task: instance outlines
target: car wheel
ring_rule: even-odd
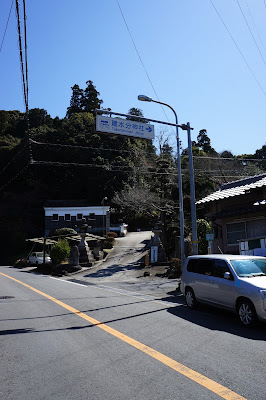
[[[252,302],[247,299],[244,299],[240,301],[238,305],[238,314],[240,321],[243,325],[247,327],[254,326],[257,321],[257,315],[254,307],[252,303]]]
[[[185,297],[187,306],[191,309],[195,309],[196,308],[198,304],[196,298],[192,289],[191,288],[187,288],[186,291]]]

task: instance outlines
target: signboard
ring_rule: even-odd
[[[110,133],[123,135],[150,140],[154,139],[154,126],[149,124],[118,118],[114,118],[97,115],[96,118],[96,131]]]
[[[158,260],[158,247],[156,246],[151,246],[151,263],[157,262]]]
[[[212,233],[210,234],[206,234],[206,241],[214,241],[214,234]]]

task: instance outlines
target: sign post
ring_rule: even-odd
[[[208,242],[208,254],[212,254],[212,246],[214,239],[214,234],[212,233],[210,234],[206,234],[206,239]]]

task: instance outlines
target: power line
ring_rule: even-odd
[[[11,13],[14,1],[15,0],[12,0],[12,1],[8,17],[5,29],[2,40],[1,44],[0,51],[1,52],[3,45],[7,29]]]
[[[255,74],[248,63],[245,57],[237,43],[229,30],[229,29],[225,23],[219,12],[215,6],[212,0],[210,0],[211,3],[213,7],[220,19],[228,33],[231,39],[235,45],[237,49],[244,61],[249,70],[253,76],[253,77],[257,83],[266,98],[266,93],[262,86],[255,75]]]
[[[257,48],[265,66],[266,66],[266,63],[264,58],[259,47],[255,38],[250,27],[243,11],[241,6],[239,2],[239,0],[236,0],[236,1],[238,5],[242,15],[248,28],[250,33]]]
[[[126,153],[132,154],[133,152],[138,154],[149,155],[156,157],[164,157],[168,158],[172,155],[168,154],[162,154],[158,155],[154,153],[140,150],[136,149],[132,150],[120,149],[108,148],[100,147],[102,148],[97,147],[87,146],[75,145],[56,143],[51,143],[41,142],[30,139],[30,143],[37,145],[52,146],[64,148],[80,149],[87,150],[104,151],[113,152],[117,152],[121,154]],[[266,160],[251,158],[253,159],[245,158],[220,157],[202,156],[194,156],[193,154],[193,159],[199,159],[204,161],[209,160],[223,161],[225,160],[234,162],[251,161],[264,161]],[[187,155],[180,157],[188,157]]]
[[[19,39],[18,40],[19,44],[20,62],[22,77],[23,87],[24,97],[24,101],[26,109],[27,112],[28,107],[27,94],[25,77],[24,64],[23,58],[22,41],[22,37],[21,33],[20,22],[19,5],[18,0],[16,0],[16,7],[17,25]]]
[[[254,27],[256,31],[261,44],[265,51],[265,46],[262,40],[258,30],[255,23],[254,19],[249,6],[247,0],[245,0],[246,4],[248,10],[253,23]]]
[[[147,70],[141,57],[136,45],[132,34],[128,25],[121,7],[119,2],[120,1],[116,0],[118,6],[123,19],[128,32],[132,42],[135,50],[140,61],[147,77],[153,90],[158,101],[160,101],[157,93],[151,79]],[[166,118],[169,123],[169,120],[164,108],[163,108],[162,104],[161,107]]]

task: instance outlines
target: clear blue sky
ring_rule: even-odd
[[[166,116],[159,104],[138,102],[137,95],[144,94],[169,104],[176,110],[180,123],[190,122],[194,130],[191,139],[195,140],[200,129],[206,129],[212,145],[216,151],[231,150],[235,155],[253,152],[266,144],[266,0],[260,0],[159,0],[118,0],[125,19],[142,61],[138,57],[120,10],[117,0],[48,0],[42,1],[26,0],[28,52],[29,108],[44,108],[52,116],[64,117],[71,97],[71,86],[76,84],[85,89],[87,80],[92,80],[104,102],[102,106],[126,114],[131,107],[141,108],[147,118],[174,121],[173,112],[165,108]],[[14,0],[12,12],[0,55],[0,109],[25,111],[23,100]],[[12,0],[2,0],[0,7],[0,41],[1,45]],[[182,146],[186,147],[186,133],[181,131]],[[168,133],[174,142],[174,132],[170,129]],[[157,126],[157,133],[162,127]]]

